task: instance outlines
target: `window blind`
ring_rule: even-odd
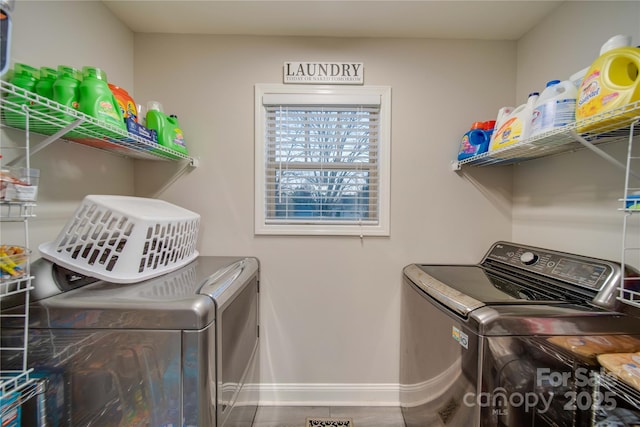
[[[380,212],[380,172],[379,168],[380,136],[380,97],[361,97],[356,104],[353,98],[347,101],[343,98],[328,98],[318,94],[314,97],[279,94],[279,98],[263,98],[265,112],[265,164],[264,195],[265,223],[270,224],[310,224],[351,224],[374,225],[378,224]]]

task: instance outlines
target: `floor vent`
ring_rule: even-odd
[[[307,418],[305,427],[355,427],[351,418]]]

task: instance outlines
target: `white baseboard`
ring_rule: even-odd
[[[394,406],[399,406],[399,384],[335,384],[313,383],[263,383],[258,385],[260,392],[260,405],[265,406]]]

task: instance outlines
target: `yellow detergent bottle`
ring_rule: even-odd
[[[639,75],[640,63],[640,48],[634,47],[620,47],[606,52],[596,59],[587,72],[580,86],[576,108],[577,131],[582,132],[587,132],[595,130],[602,131],[611,130],[624,125],[625,122],[637,115],[637,112],[625,114],[622,107],[640,100],[640,79]],[[602,117],[593,117],[599,114],[620,108],[620,112]]]

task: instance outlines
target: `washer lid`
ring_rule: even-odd
[[[425,265],[411,264],[404,269],[405,274],[413,283],[430,296],[457,313],[466,317],[471,311],[487,305],[520,304],[533,304],[576,301],[574,296],[563,293],[561,289],[557,289],[528,286],[522,281],[509,280],[503,277],[491,273],[478,265]]]

